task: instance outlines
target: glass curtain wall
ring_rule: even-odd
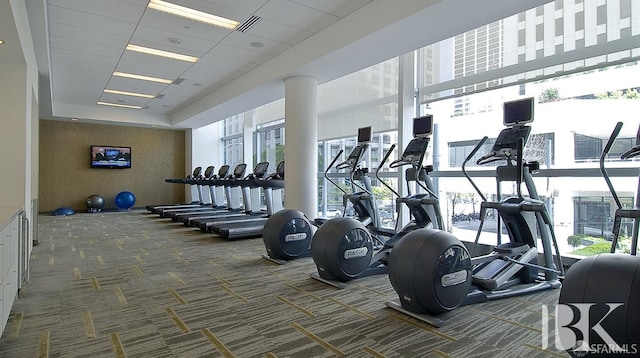
[[[487,152],[502,128],[502,104],[507,100],[535,97],[535,119],[525,153],[525,159],[539,161],[541,170],[535,177],[536,189],[552,213],[555,231],[563,254],[583,256],[609,250],[615,204],[598,168],[599,156],[616,123],[625,122],[622,131],[606,161],[606,167],[616,169],[613,183],[625,206],[633,206],[637,184],[637,161],[621,161],[619,155],[635,143],[640,118],[634,115],[640,110],[640,47],[640,8],[628,0],[585,1],[557,0],[445,40],[418,51],[420,99],[423,112],[434,114],[439,146],[437,150],[440,166],[437,173],[442,207],[451,232],[463,240],[474,240],[478,224],[480,198],[461,172],[462,161],[484,135],[490,138],[477,155]],[[496,200],[495,165],[476,167],[474,157],[469,164],[476,183],[490,200]],[[487,221],[483,242],[496,243],[496,227]],[[501,185],[502,194],[509,195],[515,193],[514,185]],[[630,235],[629,223],[623,223],[622,235]],[[622,251],[629,241],[623,240]]]
[[[256,127],[255,140],[256,141],[255,150],[257,158],[256,162],[269,162],[270,172],[275,172],[278,164],[282,161],[284,161],[284,147],[285,143],[284,130],[284,120],[280,120]]]
[[[239,114],[226,118],[224,121],[224,134],[221,140],[223,147],[223,162],[230,166],[230,171],[237,165],[245,162],[243,152],[243,136],[244,114]]]
[[[343,190],[350,192],[352,187],[346,178],[349,174],[332,170],[327,175],[342,189],[338,188],[325,178],[324,173],[330,163],[340,150],[345,150],[336,163],[344,161],[356,144],[358,128],[371,126],[374,133],[370,147],[361,166],[368,168],[374,191],[384,224],[388,226],[394,224],[395,201],[391,199],[391,193],[375,179],[375,171],[386,150],[397,141],[398,114],[397,105],[399,67],[398,58],[394,58],[329,82],[319,86],[319,136],[318,153],[319,157],[318,180],[319,184],[318,199],[318,216],[327,217],[355,214],[349,204],[345,209],[343,203]],[[397,188],[396,175],[386,168],[381,171],[391,184]]]

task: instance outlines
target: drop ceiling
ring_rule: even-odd
[[[40,76],[40,112],[42,118],[62,120],[73,118],[90,122],[178,128],[196,128],[284,97],[284,78],[297,75],[314,76],[322,83],[379,62],[540,4],[546,1],[493,0],[489,2],[473,0],[210,0],[168,0],[175,4],[238,21],[241,25],[232,31],[147,8],[148,0],[30,0],[26,2]],[[198,57],[194,63],[164,58],[126,50],[128,43]],[[157,83],[113,76],[116,71],[170,79],[171,83]],[[152,99],[105,93],[105,89],[150,94]],[[118,108],[99,105],[98,101],[136,106],[141,109]]]

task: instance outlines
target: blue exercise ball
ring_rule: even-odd
[[[120,209],[130,209],[135,203],[136,199],[134,194],[128,191],[123,191],[119,193],[118,193],[115,198],[115,205]]]

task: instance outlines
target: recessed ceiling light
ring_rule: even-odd
[[[0,39],[0,45],[4,44],[5,43],[4,40]]]
[[[79,119],[75,118],[70,118],[71,121],[76,121]]]
[[[255,48],[259,48],[264,46],[264,44],[260,42],[252,42],[251,41],[250,46]]]
[[[178,60],[195,63],[198,59],[198,57],[191,56],[170,52],[136,45],[128,44],[126,50],[147,54],[168,58]]]
[[[142,80],[161,83],[169,84],[173,82],[173,80],[147,76],[120,72],[117,71],[112,74],[115,76],[134,79]]]
[[[175,4],[160,0],[150,0],[148,7],[149,8],[197,21],[220,27],[221,27],[233,30],[239,25],[238,21],[225,18],[211,14]]]
[[[131,92],[108,89],[105,89],[104,92],[105,93],[113,94],[130,96],[146,98],[152,98],[156,97],[154,95],[146,94]]]
[[[117,107],[133,109],[140,109],[143,107],[139,106],[129,105],[112,103],[106,102],[97,102],[98,105],[110,106]]]

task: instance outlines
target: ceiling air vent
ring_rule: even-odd
[[[261,17],[252,15],[252,16],[243,23],[237,27],[236,28],[237,31],[244,32],[248,31],[250,28],[254,26],[257,22],[261,20]]]
[[[159,94],[154,97],[157,99],[161,99],[166,95],[164,94]]]
[[[177,85],[178,85],[185,81],[185,79],[183,78],[178,78],[172,82],[172,84]]]

